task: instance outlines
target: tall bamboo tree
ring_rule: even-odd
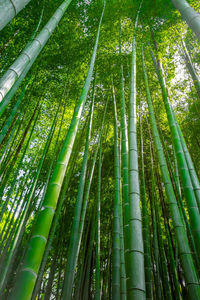
[[[49,21],[44,27],[41,31],[25,48],[20,55],[16,60],[6,72],[0,80],[0,114],[1,116],[9,102],[4,99],[13,86],[18,80],[22,80],[25,76],[28,71],[45,45],[52,33],[55,29],[72,0],[65,0],[59,7]]]
[[[147,207],[146,198],[145,181],[144,166],[143,145],[143,138],[142,121],[142,117],[140,114],[140,130],[141,150],[140,148],[141,154],[141,192],[142,208],[143,228],[144,251],[145,278],[146,290],[146,299],[152,299],[153,295],[153,289],[152,291],[153,286],[152,277],[152,262],[151,258],[150,241],[150,232],[149,227],[150,229],[148,211]]]
[[[200,100],[200,81],[198,77],[198,75],[196,71],[192,62],[191,57],[189,53],[186,45],[183,39],[182,40],[183,56],[187,67],[190,74],[192,78],[197,94],[197,95]]]
[[[100,29],[104,11],[104,7],[102,13],[100,20],[93,52],[87,77],[82,91],[81,96],[76,108],[66,137],[53,172],[51,179],[49,183],[44,201],[36,222],[28,248],[24,261],[24,263],[17,280],[10,299],[21,299],[23,296],[30,300],[39,268],[45,248],[47,239],[59,196],[65,174],[71,154],[78,129],[81,116],[85,103],[89,89],[92,77],[100,33]],[[25,289],[21,288],[25,286]]]
[[[179,169],[181,182],[186,201],[187,201],[187,205],[190,218],[191,228],[193,235],[197,251],[200,253],[200,216],[198,206],[198,196],[196,199],[194,188],[192,182],[192,178],[190,177],[190,173],[188,167],[187,162],[182,145],[180,137],[178,130],[178,127],[175,115],[173,109],[169,100],[166,84],[162,69],[162,66],[159,61],[156,63],[155,59],[152,52],[151,52],[153,60],[157,73],[158,78],[161,86],[163,98],[168,120],[172,138],[172,140],[176,156]]]
[[[122,158],[121,147],[121,143],[122,145],[121,138],[122,135],[120,130],[119,145],[119,161],[120,179],[120,292],[121,298],[122,300],[126,300],[127,298],[126,276],[125,258],[124,241],[124,233],[123,210],[123,206],[122,183],[122,177],[121,173],[122,165],[122,161],[121,156]]]
[[[73,284],[75,274],[75,270],[78,257],[79,234],[80,221],[81,215],[83,197],[85,184],[86,174],[88,161],[89,151],[89,147],[91,135],[93,115],[94,96],[91,102],[90,117],[88,125],[87,135],[86,140],[82,166],[79,184],[78,189],[76,202],[75,206],[74,217],[72,226],[70,242],[68,252],[67,264],[66,267],[64,284],[63,289],[63,299],[71,299],[72,296]]]
[[[200,41],[200,15],[190,6],[186,0],[171,0],[174,5],[181,14],[183,19],[187,22],[188,25],[191,29],[196,35],[199,41]]]
[[[101,179],[102,159],[102,138],[100,142],[99,153],[99,159],[98,174],[97,193],[97,204],[96,223],[97,223],[96,228],[96,263],[95,282],[95,300],[100,300],[101,298],[100,277],[101,279],[100,274],[100,218],[101,198]]]
[[[137,139],[136,126],[137,121],[136,118],[136,32],[138,20],[140,9],[137,14],[135,25],[135,31],[133,36],[132,49],[131,76],[130,97],[129,120],[129,135],[128,139],[129,143],[129,187],[129,256],[128,260],[129,262],[127,287],[128,299],[141,299],[141,300],[146,298],[145,289],[144,257],[144,252],[142,230],[142,220],[140,204],[139,176],[138,163]]]
[[[183,269],[189,295],[190,295],[191,299],[195,296],[196,300],[200,298],[200,287],[196,270],[194,264],[193,259],[188,240],[187,236],[177,203],[167,166],[166,160],[164,154],[157,127],[152,104],[150,92],[148,84],[148,79],[145,66],[144,57],[142,53],[143,66],[144,76],[147,98],[148,105],[153,136],[158,158],[159,160],[161,172],[164,184],[169,206],[172,219],[174,224],[174,228],[177,241],[178,241],[179,253]]]
[[[31,1],[29,0],[17,0],[13,1],[7,0],[5,0],[0,2],[0,30],[4,28],[21,10]]]
[[[117,116],[117,111],[114,91],[114,87],[113,86],[113,90],[114,112],[114,138],[115,136],[114,145],[114,171],[115,183],[114,204],[113,226],[113,252],[112,273],[112,299],[116,299],[116,300],[120,299],[120,176],[119,153],[118,136],[118,132],[117,123],[118,125]]]
[[[121,145],[122,167],[123,184],[124,214],[124,227],[125,249],[125,255],[126,269],[128,269],[128,252],[129,230],[129,199],[128,192],[129,194],[128,183],[128,139],[127,130],[126,109],[125,103],[124,84],[123,66],[122,62],[121,43],[121,23],[120,25],[120,41],[119,45],[120,59],[120,94],[121,126],[122,137],[121,140]]]

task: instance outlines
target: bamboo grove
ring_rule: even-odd
[[[85,300],[89,299],[138,300],[153,299],[178,300],[187,299],[200,300],[200,186],[199,182],[200,122],[200,4],[192,0],[142,0],[94,0],[36,0],[0,0],[0,67],[0,273],[0,300],[68,299]]]

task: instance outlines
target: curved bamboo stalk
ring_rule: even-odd
[[[166,156],[166,160],[168,164],[169,172],[170,173],[172,182],[174,186],[174,190],[177,200],[177,204],[178,204],[181,216],[181,217],[184,221],[188,236],[191,249],[196,262],[196,267],[197,265],[199,270],[199,263],[198,254],[196,250],[196,248],[194,240],[190,226],[188,219],[187,213],[186,212],[181,194],[178,183],[179,181],[179,175],[177,178],[177,175],[175,176],[167,149],[166,148],[164,140],[160,130],[160,136],[164,151]],[[176,163],[176,155],[174,159],[175,161],[175,165]]]
[[[19,162],[16,170],[14,176],[14,180],[13,180],[7,196],[1,211],[0,216],[0,220],[1,220],[6,209],[10,198],[16,182],[16,179],[17,177],[23,162],[23,160],[25,156],[27,150],[29,146],[32,136],[33,133],[35,129],[36,123],[38,119],[39,114],[39,110],[35,118],[34,123],[31,130],[28,140],[26,144],[23,152]]]
[[[17,81],[20,80],[22,81],[26,74],[29,70],[46,43],[60,21],[72,0],[65,0],[59,7],[49,21],[44,27],[41,31],[25,48],[20,55],[16,60],[6,72],[0,80],[0,117],[9,102],[4,99],[5,97]]]
[[[184,138],[182,132],[178,123],[176,123],[177,127],[177,128],[179,135],[183,150],[186,160],[190,174],[191,179],[195,194],[198,206],[200,212],[200,186],[197,174],[194,166],[189,152]]]
[[[22,101],[27,87],[30,79],[30,77],[27,82],[25,84],[22,90],[22,91],[19,96],[17,101],[10,114],[7,120],[6,121],[6,122],[0,133],[0,144],[1,144],[3,140],[6,135],[9,128],[15,116],[16,112],[17,112]]]
[[[74,217],[72,226],[69,246],[67,260],[65,275],[63,287],[63,299],[71,299],[76,266],[78,258],[78,254],[79,236],[79,230],[82,206],[86,175],[88,161],[89,151],[89,147],[91,135],[93,116],[94,96],[91,102],[90,115],[88,126],[87,134],[83,159],[80,178],[77,195],[75,207],[74,212]]]
[[[78,103],[73,116],[65,141],[61,150],[50,181],[47,190],[43,203],[33,230],[32,236],[28,245],[28,249],[25,257],[23,266],[13,289],[10,299],[20,300],[24,297],[31,298],[32,293],[39,269],[45,248],[51,225],[64,178],[71,154],[78,129],[82,112],[83,110],[91,82],[98,45],[101,24],[104,11],[104,7],[99,24],[94,48],[87,77]]]
[[[162,91],[163,99],[168,120],[173,144],[177,159],[179,169],[180,173],[181,182],[187,205],[190,219],[192,233],[193,235],[197,251],[200,253],[200,216],[196,198],[191,178],[186,159],[178,131],[176,118],[168,96],[165,79],[163,75],[162,69],[162,65],[159,63],[157,64],[154,56],[151,50],[151,55],[155,66],[158,78]]]
[[[186,0],[171,0],[178,11],[179,9],[180,14],[181,14],[183,19],[187,22],[188,25],[191,29],[196,35],[199,41],[200,41],[200,15],[190,6]]]
[[[192,61],[192,60],[189,53],[186,45],[183,39],[181,40],[182,42],[182,46],[184,54],[183,55],[186,65],[193,81],[197,94],[197,95],[200,101],[200,81],[197,74],[193,64]]]
[[[187,236],[181,216],[179,210],[170,177],[160,138],[156,123],[151,98],[150,92],[148,84],[148,78],[147,76],[143,53],[142,52],[143,67],[145,84],[148,104],[153,135],[155,145],[160,165],[161,172],[168,200],[170,210],[172,219],[173,220],[175,233],[179,248],[179,254],[184,272],[187,287],[189,295],[190,295],[191,299],[195,297],[196,299],[200,299],[200,287],[196,270],[194,264]]]
[[[167,236],[168,244],[168,250],[167,248],[168,255],[168,259],[170,266],[170,274],[172,274],[173,283],[174,287],[175,296],[177,300],[182,300],[180,285],[179,280],[178,282],[178,277],[175,260],[172,243],[172,239],[170,233],[169,220],[166,215],[166,208],[164,200],[163,190],[161,182],[160,175],[157,167],[156,178],[157,176],[157,181],[159,192],[160,197],[161,201],[162,209],[164,220],[165,231]]]
[[[59,200],[54,217],[52,224],[50,233],[45,250],[41,265],[39,270],[37,279],[32,295],[32,300],[35,300],[40,288],[42,280],[42,278],[45,268],[48,257],[49,251],[50,251],[55,232],[56,231],[60,216],[60,214],[65,198],[69,183],[70,180],[74,169],[75,160],[77,155],[79,143],[75,145],[76,148],[70,159],[71,160],[69,170],[67,170],[67,175],[66,173],[61,193],[59,199]],[[61,123],[58,132],[56,146],[57,144],[60,135],[63,119],[65,110],[64,108],[61,120]],[[53,159],[51,165],[49,169],[49,173],[47,182],[47,186],[50,178],[52,166],[53,166]],[[54,154],[55,154],[57,150],[58,146],[55,147]]]
[[[99,134],[95,152],[93,158],[90,171],[89,174],[89,176],[86,187],[85,186],[85,191],[82,208],[81,216],[80,221],[79,232],[79,236],[78,241],[79,239],[79,244],[78,249],[80,249],[80,245],[82,238],[84,226],[85,217],[90,193],[91,186],[93,178],[94,171],[96,163],[99,147],[100,142],[103,131],[106,113],[107,111],[107,106],[108,102],[107,100],[106,104],[103,117],[101,130]]]
[[[36,174],[35,175],[29,191],[28,196],[26,200],[25,207],[22,218],[20,222],[20,224],[16,232],[16,236],[13,244],[9,252],[9,254],[6,261],[7,262],[5,267],[4,268],[3,276],[1,282],[0,288],[2,288],[3,285],[4,287],[4,282],[8,268],[9,268],[10,261],[14,259],[14,255],[13,254],[15,247],[18,243],[18,238],[19,240],[21,230],[23,231],[24,228],[27,221],[27,217],[30,207],[35,190],[38,180],[43,164],[45,158],[54,133],[56,123],[58,114],[60,108],[60,104],[58,107],[54,118],[48,135],[42,155],[40,159]]]
[[[0,0],[0,30],[2,30],[17,14],[31,1],[29,0]]]

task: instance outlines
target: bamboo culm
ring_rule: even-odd
[[[191,29],[196,35],[197,38],[200,42],[200,15],[190,6],[186,0],[171,0],[178,11],[179,9],[180,14],[181,14],[183,19],[187,22],[188,25]]]
[[[32,293],[35,283],[45,248],[51,225],[57,204],[58,199],[64,178],[71,154],[78,129],[82,112],[85,104],[91,81],[94,67],[100,32],[100,28],[103,16],[102,12],[93,52],[87,77],[78,103],[73,116],[65,141],[61,150],[50,181],[47,190],[43,203],[33,230],[32,237],[28,245],[28,249],[25,257],[23,267],[18,277],[10,299],[18,300],[24,297],[31,298]],[[23,289],[25,285],[27,289]]]
[[[113,226],[113,252],[112,273],[112,299],[119,300],[120,298],[120,172],[119,167],[120,169],[119,160],[119,147],[118,142],[117,113],[116,104],[115,100],[114,87],[113,86],[113,90],[114,112],[114,138],[115,136],[114,145],[114,173],[115,181],[114,188],[115,192],[114,197],[114,205]]]
[[[151,50],[151,54],[160,84],[162,91],[163,99],[168,120],[172,138],[172,140],[177,160],[181,182],[187,205],[190,219],[190,224],[196,247],[199,254],[200,252],[200,216],[194,189],[190,175],[186,159],[180,138],[179,132],[178,131],[176,118],[171,105],[168,95],[165,80],[160,62],[156,63],[155,58]]]
[[[2,30],[17,14],[31,1],[29,0],[17,0],[13,1],[7,0],[5,0],[0,2],[0,30]]]
[[[148,84],[148,78],[147,76],[143,52],[142,54],[143,68],[144,74],[144,78],[146,90],[148,106],[149,108],[150,118],[155,146],[157,151],[157,155],[159,160],[161,172],[167,196],[169,208],[171,213],[172,221],[173,219],[175,233],[178,244],[179,254],[183,269],[186,281],[188,292],[191,298],[200,299],[200,288],[197,273],[194,264],[193,259],[188,240],[187,236],[177,203],[170,177],[160,138],[156,123],[155,117],[152,104],[150,92]]]
[[[65,0],[59,7],[49,21],[44,27],[38,35],[30,42],[28,44],[16,60],[9,69],[8,69],[0,80],[0,116],[9,102],[4,99],[13,86],[20,78],[21,82],[29,70],[46,43],[67,9],[72,0]],[[5,105],[6,102],[6,106]]]
[[[146,200],[145,176],[144,171],[144,167],[143,146],[143,139],[142,122],[142,118],[140,115],[140,129],[141,149],[141,178],[141,194],[142,208],[143,228],[144,251],[145,270],[145,274],[146,294],[146,299],[148,300],[152,299],[153,295],[153,291],[152,272],[152,265],[150,244],[150,240],[149,219]]]
[[[89,152],[89,147],[91,135],[93,115],[94,97],[91,102],[90,115],[88,126],[85,148],[82,165],[80,179],[78,189],[77,196],[74,213],[74,217],[71,232],[70,244],[69,245],[65,275],[64,283],[63,288],[63,299],[71,299],[72,295],[74,276],[75,276],[75,272],[78,256],[79,234],[79,230],[80,222],[83,197],[85,187],[85,183],[88,160]]]
[[[127,283],[127,292],[128,298],[135,300],[146,300],[145,282],[144,259],[144,251],[142,231],[142,220],[140,202],[139,174],[138,165],[137,135],[136,122],[137,124],[136,113],[136,33],[137,25],[140,9],[139,10],[136,19],[132,45],[132,57],[131,70],[130,93],[129,123],[128,141],[129,143],[129,156],[128,160],[129,164],[128,168],[129,174],[129,242],[128,266],[127,274],[128,278]],[[140,7],[141,9],[142,1]]]
[[[120,52],[120,95],[121,127],[122,136],[121,141],[121,146],[122,166],[123,188],[124,210],[124,230],[125,252],[125,256],[126,270],[128,270],[128,254],[129,248],[128,250],[129,230],[129,197],[128,176],[128,142],[127,127],[126,112],[125,105],[124,84],[123,67],[122,63],[121,50],[121,41],[120,43],[120,48],[119,46]]]
[[[100,218],[101,198],[101,178],[102,158],[102,139],[100,140],[99,155],[98,175],[97,192],[97,204],[96,223],[96,264],[95,283],[95,300],[99,300],[101,299],[100,282]]]

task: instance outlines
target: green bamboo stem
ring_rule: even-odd
[[[162,207],[162,211],[163,213],[165,230],[168,242],[168,256],[170,263],[171,270],[173,279],[174,288],[176,296],[175,296],[177,300],[182,300],[180,285],[178,281],[178,277],[177,270],[173,249],[171,236],[170,234],[169,221],[167,218],[166,213],[166,209],[164,201],[164,197],[161,183],[160,179],[160,175],[156,171],[158,185],[159,191]]]
[[[12,131],[10,135],[10,137],[6,144],[4,149],[3,152],[2,156],[0,160],[0,170],[3,170],[5,165],[6,165],[12,155],[13,149],[15,147],[17,140],[18,137],[21,129],[25,114],[22,115],[22,112],[21,112],[16,121],[15,126],[14,126]],[[2,188],[1,187],[0,191],[2,192]],[[4,187],[3,188],[4,190]]]
[[[174,5],[176,8],[180,13],[182,17],[187,23],[188,25],[191,29],[196,35],[197,38],[200,42],[200,15],[190,6],[186,0],[171,0]]]
[[[51,268],[50,268],[48,280],[47,285],[45,291],[44,300],[49,300],[51,296],[52,292],[52,286],[56,270],[56,269],[58,262],[57,256],[58,254],[56,250],[55,250],[52,260],[51,264]],[[58,247],[58,242],[57,245]]]
[[[126,276],[125,259],[124,244],[124,240],[123,223],[123,216],[122,201],[122,197],[121,195],[120,204],[120,292],[121,300],[126,300],[127,298],[126,280]],[[120,190],[121,192],[121,188],[120,186]]]
[[[197,250],[200,254],[200,216],[195,194],[193,187],[192,182],[188,168],[186,159],[184,153],[180,138],[177,127],[177,122],[171,105],[168,96],[166,85],[161,66],[161,64],[156,64],[155,58],[153,55],[152,50],[151,52],[152,58],[156,69],[159,81],[161,86],[163,98],[164,103],[171,132],[172,140],[176,155],[180,173],[181,182],[187,205],[190,219],[191,228]]]
[[[189,152],[185,141],[181,130],[177,122],[177,128],[179,135],[181,143],[183,149],[187,164],[190,174],[191,179],[195,194],[199,210],[200,212],[200,186],[197,174],[194,166]]]
[[[15,216],[19,209],[21,203],[21,200],[23,197],[24,188],[28,185],[28,181],[29,177],[31,174],[31,172],[28,172],[32,169],[32,165],[30,168],[30,170],[28,169],[25,175],[24,181],[21,182],[18,187],[16,193],[16,195],[13,201],[11,206],[6,220],[5,219],[5,223],[0,235],[0,240],[2,240],[1,248],[2,248],[3,241],[4,243],[9,237],[9,233],[12,226],[13,228],[13,224],[15,220]],[[19,217],[20,213],[20,211],[18,214]],[[20,189],[21,189],[21,193],[20,193]],[[16,198],[20,197],[19,198],[19,199]],[[23,204],[21,205],[22,207],[23,205]],[[1,254],[1,249],[0,251]],[[19,192],[20,194],[19,196]],[[14,211],[13,209],[14,207]]]
[[[188,218],[184,205],[182,197],[180,191],[180,186],[178,185],[179,175],[177,175],[175,176],[169,156],[168,152],[165,146],[164,140],[162,135],[160,131],[160,135],[163,147],[165,151],[166,156],[170,174],[171,174],[172,183],[174,184],[174,189],[181,216],[181,217],[184,221],[186,227],[189,240],[192,252],[195,259],[196,264],[198,267],[199,270],[200,268],[198,256],[198,255],[195,244],[191,228],[189,223]],[[175,161],[176,164],[176,155],[174,159]],[[178,171],[177,169],[176,173]]]
[[[179,176],[178,167],[176,156],[174,149],[173,147],[174,166],[175,180],[177,186],[177,190],[180,195],[181,198],[181,191],[180,180]]]
[[[161,225],[161,221],[159,212],[158,207],[158,199],[155,198],[155,202],[154,199],[153,199],[155,207],[155,215],[157,224],[158,242],[160,251],[160,261],[162,268],[162,279],[164,294],[166,299],[172,300],[172,293],[170,284],[169,279],[168,268],[167,266],[166,255],[163,242]]]
[[[9,101],[5,101],[5,97],[11,89],[16,82],[20,79],[22,81],[28,71],[31,67],[34,62],[45,45],[49,38],[61,19],[68,7],[72,0],[65,0],[59,7],[49,21],[44,27],[41,31],[25,48],[20,55],[12,65],[6,72],[0,80],[0,115],[2,114],[5,108],[8,105]],[[6,102],[6,106],[5,105]]]
[[[10,135],[10,133],[11,133],[14,126],[18,118],[18,116],[15,116],[12,121],[9,128],[8,129],[0,145],[0,148],[1,150],[8,139]],[[6,122],[6,119],[5,121],[2,125],[0,133],[1,134],[3,128]],[[2,161],[2,158],[1,159]]]
[[[146,299],[145,286],[144,258],[144,252],[142,230],[142,220],[140,204],[139,174],[138,167],[137,133],[136,125],[137,121],[136,116],[136,43],[135,38],[139,13],[139,9],[137,16],[135,24],[135,31],[133,36],[132,51],[131,75],[130,88],[130,98],[129,121],[129,130],[128,134],[129,146],[129,169],[128,167],[129,175],[129,245],[128,264],[129,266],[127,272],[128,272],[127,289],[128,299],[133,299],[141,300]]]
[[[160,165],[161,172],[164,184],[172,219],[174,225],[175,235],[178,243],[179,249],[179,254],[182,265],[184,272],[186,283],[187,288],[191,299],[195,297],[196,299],[200,299],[200,288],[197,273],[194,265],[192,256],[189,244],[182,219],[179,210],[168,170],[167,165],[159,135],[154,114],[148,82],[148,79],[145,66],[144,57],[142,53],[143,67],[145,84],[147,96],[147,100],[148,104],[153,135],[155,145]]]
[[[32,60],[32,62],[26,66],[24,70],[17,80],[4,99],[3,103],[1,103],[0,108],[0,116],[2,115],[5,109],[13,97],[16,91],[25,77],[31,67],[34,62],[34,60]],[[40,27],[40,25],[42,21],[44,10],[44,5],[45,1],[43,0],[43,5],[39,19],[36,27],[33,32],[33,33],[30,38],[29,43],[32,42],[36,35]],[[21,102],[20,99],[19,101]]]
[[[126,276],[125,258],[124,241],[124,230],[123,211],[123,204],[122,185],[122,174],[121,176],[122,170],[122,154],[121,147],[122,141],[121,143],[122,135],[122,131],[120,126],[119,146],[119,163],[120,183],[120,293],[121,299],[126,300],[127,298]]]
[[[29,0],[17,0],[13,1],[7,0],[5,0],[0,2],[0,30],[2,30],[17,14],[31,1]]]
[[[24,79],[26,75],[30,69],[34,62],[35,61],[31,61],[30,64],[27,65],[19,77],[15,82],[12,87],[9,91],[4,98],[2,102],[0,102],[0,117],[1,117],[7,107],[14,96],[18,88]]]
[[[22,114],[21,112],[18,116],[14,125],[11,132],[10,132],[8,141],[7,141],[1,156],[0,161],[0,169],[1,169],[8,157],[8,155],[10,152],[16,139],[15,139],[18,134],[19,130],[21,126],[21,122],[24,120],[20,118]]]
[[[91,168],[89,174],[89,178],[86,185],[85,190],[83,202],[81,215],[80,219],[79,236],[79,247],[80,249],[80,244],[82,237],[84,226],[85,217],[88,203],[88,201],[90,193],[91,186],[96,163],[99,148],[100,134],[99,136],[95,151],[92,161]]]
[[[23,146],[24,140],[25,142],[26,137],[31,129],[32,122],[34,122],[34,126],[36,123],[37,119],[39,116],[40,108],[38,105],[39,101],[38,101],[31,117],[22,135],[17,147],[15,151],[13,151],[13,156],[9,158],[9,160],[6,165],[3,166],[0,171],[2,179],[2,186],[8,181],[11,171],[15,164],[18,158],[19,153]],[[36,115],[36,119],[35,116],[35,114]],[[35,121],[34,120],[35,117]]]
[[[146,199],[145,177],[144,174],[144,165],[143,144],[143,137],[142,122],[142,118],[140,115],[140,132],[141,152],[141,160],[140,158],[141,164],[141,193],[142,209],[143,229],[144,250],[144,255],[145,275],[146,295],[146,299],[150,299],[149,300],[153,298],[153,292],[152,271],[152,267],[151,252],[150,247],[151,245],[150,240],[149,219],[147,206]]]
[[[108,293],[109,277],[110,260],[110,240],[108,240],[106,249],[108,250],[106,251],[105,256],[107,261],[106,266],[104,269],[103,276],[104,280],[102,290],[102,299],[107,299],[105,298],[109,299],[108,297]],[[122,225],[123,227],[123,224]]]
[[[101,298],[100,277],[101,279],[100,270],[100,210],[101,204],[100,206],[101,198],[101,179],[102,159],[102,139],[100,140],[99,155],[98,175],[97,184],[97,204],[96,223],[96,263],[95,282],[95,300],[100,300]]]
[[[72,295],[73,285],[75,275],[75,271],[78,258],[79,234],[79,230],[81,214],[82,206],[86,175],[88,161],[89,151],[89,146],[91,137],[92,123],[93,119],[93,115],[94,97],[91,102],[90,112],[90,116],[88,125],[87,134],[83,159],[80,178],[77,195],[74,213],[74,217],[71,231],[70,244],[69,244],[67,260],[63,290],[63,299],[71,299]]]
[[[13,262],[15,258],[15,254],[21,241],[21,237],[22,237],[24,232],[25,226],[22,226],[23,216],[26,205],[26,200],[28,195],[31,188],[32,182],[31,182],[30,186],[26,193],[24,197],[24,199],[19,210],[17,220],[14,224],[11,231],[3,251],[1,258],[2,263],[3,267],[2,266],[1,281],[1,292],[4,292],[4,287],[6,286],[8,277],[9,277],[9,272],[11,268]],[[20,235],[18,239],[17,238],[17,243],[15,244],[17,235],[19,230],[19,228],[21,228]],[[15,245],[16,246],[14,248],[13,245]]]
[[[17,167],[16,171],[14,175],[14,180],[13,180],[7,196],[1,211],[0,217],[0,221],[1,220],[6,209],[10,198],[14,188],[18,174],[23,162],[23,160],[25,156],[27,150],[29,146],[32,136],[33,133],[36,125],[37,119],[38,121],[39,112],[39,110],[35,118],[34,123],[32,127],[31,132],[30,132],[28,140],[26,144],[23,152]]]
[[[66,170],[68,165],[75,139],[77,133],[82,112],[84,107],[92,77],[95,60],[100,32],[100,28],[103,16],[102,12],[94,48],[88,73],[82,92],[80,99],[74,113],[67,135],[60,153],[51,178],[42,207],[37,219],[32,235],[32,237],[28,245],[28,250],[25,257],[23,267],[18,277],[10,299],[14,299],[17,300],[26,297],[30,300],[39,268],[45,248],[51,225],[57,204],[58,199],[62,185]]]
[[[122,140],[121,138],[122,164],[123,188],[124,210],[124,227],[125,249],[125,255],[126,269],[128,269],[128,255],[129,251],[128,247],[129,235],[129,201],[128,174],[128,144],[127,127],[126,112],[125,105],[124,84],[123,68],[121,54],[121,40],[119,44],[120,56],[120,96],[121,124]]]
[[[3,140],[6,135],[9,128],[15,116],[15,115],[17,112],[23,99],[24,95],[28,85],[30,78],[29,79],[25,84],[22,90],[22,91],[19,96],[17,101],[10,114],[9,117],[6,122],[4,126],[1,131],[0,136],[0,144],[1,144]]]
[[[37,34],[41,24],[43,17],[44,12],[44,8],[45,0],[42,0],[42,7],[40,15],[36,26],[31,37],[30,38],[29,42],[30,40],[30,42],[33,41],[33,40]]]
[[[155,194],[155,190],[153,188],[152,193],[152,204],[151,202],[152,210],[152,217],[153,235],[153,239],[154,257],[154,261],[155,265],[154,268],[155,286],[155,291],[156,299],[160,299],[161,300],[163,297],[163,290],[160,271],[160,254],[158,242],[157,227],[156,221],[155,218],[155,212],[154,201],[153,199]],[[152,183],[152,189],[154,186],[153,181]]]
[[[95,216],[96,212],[94,204],[89,214],[89,219],[87,224],[87,228],[85,230],[84,240],[84,244],[82,247],[81,267],[82,268],[79,267],[77,278],[76,290],[74,294],[74,298],[78,300],[82,300],[83,298],[84,290],[84,286],[87,281],[87,288],[88,286],[89,278],[88,273],[90,274],[91,269],[89,269],[89,273],[87,267],[88,261],[88,255],[91,250],[93,249],[89,249],[92,244],[93,246],[95,235],[96,226],[92,226],[95,225]],[[90,240],[92,237],[92,241]],[[90,257],[89,260],[90,262]]]
[[[32,296],[31,300],[35,300],[39,290],[41,284],[42,278],[44,272],[48,257],[49,251],[50,251],[53,240],[58,224],[60,218],[60,214],[66,195],[66,194],[72,174],[73,171],[78,150],[78,145],[80,144],[76,144],[76,149],[74,150],[73,157],[70,158],[71,162],[70,161],[70,166],[65,177],[62,190],[56,210],[52,224],[50,233],[45,250],[41,265],[39,271],[37,279]],[[60,135],[60,131],[62,124],[62,118],[63,120],[64,113],[63,113],[57,139],[57,142]],[[55,149],[55,153],[57,151],[56,150],[57,146]],[[50,178],[50,173],[49,176]]]
[[[176,123],[179,136],[184,154],[186,161],[189,173],[191,178],[192,184],[196,198],[199,210],[200,210],[200,186],[197,174],[194,167],[192,160],[185,141],[181,130],[179,125],[176,121],[176,118],[174,114],[174,118]],[[178,169],[176,155],[173,147],[174,158],[175,168],[176,186],[177,189],[179,194],[181,195],[181,194]],[[165,144],[161,135],[163,146],[165,146]]]
[[[24,212],[26,205],[26,199],[31,188],[32,182],[31,180],[29,188],[26,193],[25,195],[19,211],[19,216],[13,227],[9,237],[8,238],[7,242],[3,250],[4,250],[1,257],[1,270],[2,270],[1,274],[1,278],[0,287],[1,287],[0,292],[0,297],[4,294],[6,286],[10,277],[11,272],[13,263],[16,257],[16,253],[24,233],[25,226],[22,227],[22,221]],[[21,228],[20,233],[19,235],[19,228]]]
[[[2,279],[0,288],[4,285],[4,281],[6,277],[7,269],[8,271],[10,261],[14,258],[13,253],[15,247],[18,243],[18,238],[19,240],[21,229],[23,232],[23,228],[24,228],[27,221],[27,217],[31,203],[35,190],[38,180],[44,161],[45,158],[54,133],[56,121],[57,121],[58,114],[59,108],[60,110],[60,105],[59,105],[57,110],[53,121],[48,135],[42,155],[40,159],[36,174],[31,185],[31,187],[26,200],[25,209],[24,209],[22,218],[20,222],[20,226],[18,227],[14,242],[11,249],[10,249],[8,257],[6,266],[4,268],[4,274],[3,279]]]
[[[85,218],[87,207],[89,197],[90,193],[91,186],[94,172],[96,161],[98,152],[100,139],[101,137],[104,124],[105,116],[107,108],[107,103],[104,111],[104,115],[102,124],[102,128],[98,138],[98,140],[95,152],[93,157],[91,169],[89,173],[89,178],[86,185],[84,198],[83,202],[81,215],[80,222],[79,232],[79,236],[78,241],[79,239],[78,251],[79,251],[82,238],[84,225]]]
[[[156,298],[157,299],[161,299],[164,297],[163,292],[163,288],[161,272],[161,267],[160,250],[158,242],[158,234],[156,217],[155,210],[155,203],[154,198],[157,198],[157,194],[155,182],[154,172],[154,168],[153,163],[152,156],[151,141],[150,144],[151,164],[151,184],[150,188],[151,190],[151,194],[149,194],[149,197],[151,205],[151,213],[152,223],[153,243],[153,248],[154,268],[155,292]]]
[[[27,86],[29,82],[30,78],[28,78],[27,81],[24,86],[13,109],[0,134],[0,145],[5,135],[8,130],[8,128],[14,117],[23,99]],[[8,102],[11,100],[14,94],[21,82],[25,76],[24,74],[24,76],[20,76],[21,78],[21,79],[19,78],[15,83],[11,92],[12,93],[8,93],[7,101],[4,101],[0,114],[1,115],[6,107]],[[34,39],[39,29],[40,25],[42,21],[44,9],[44,0],[43,1],[43,6],[38,22],[36,27],[29,41],[30,43]],[[27,70],[28,72],[28,67]]]
[[[90,193],[91,186],[96,163],[100,142],[103,132],[105,120],[107,109],[108,102],[107,100],[105,107],[102,122],[101,130],[98,136],[98,139],[94,155],[92,161],[91,168],[89,173],[89,177],[85,188],[84,197],[83,201],[81,214],[80,221],[79,232],[79,236],[78,241],[79,239],[78,252],[79,252],[81,242],[83,233],[85,219],[88,202],[89,197]],[[77,255],[78,257],[78,254]]]
[[[116,104],[114,91],[114,87],[113,86],[113,90],[114,112],[114,165],[115,186],[114,205],[113,226],[113,242],[112,275],[112,299],[116,300],[120,299],[120,180],[119,159],[119,147],[118,142],[117,113]]]
[[[91,223],[92,217],[91,210],[89,214],[88,223],[86,229],[85,228],[84,242],[82,246],[82,251],[79,264],[79,269],[77,273],[78,273],[77,275],[75,287],[74,298],[78,300],[79,299],[81,298],[82,290],[81,292],[82,282],[83,281],[85,274],[85,261],[87,248],[88,244],[88,240],[90,232]]]
[[[60,255],[59,266],[58,276],[56,290],[56,299],[60,299],[60,294],[61,278],[62,270],[63,258],[63,254],[64,250],[63,252],[63,246],[62,249],[60,250],[62,250]],[[35,300],[35,298],[32,299]]]
[[[56,237],[56,242],[55,240],[56,247],[52,256],[53,256],[52,259],[50,269],[48,276],[48,279],[47,284],[45,290],[44,300],[48,300],[50,299],[52,294],[53,294],[52,291],[53,288],[52,287],[55,276],[56,270],[58,266],[58,259],[60,252],[59,246],[61,242],[62,238],[61,230],[63,229],[61,225],[58,234]],[[58,248],[58,252],[57,250]]]
[[[95,236],[95,228],[96,230],[95,221],[95,213],[93,216],[93,220],[91,226],[91,236],[90,236],[88,248],[86,260],[86,267],[84,279],[82,290],[81,300],[87,300],[89,296],[89,282],[91,274],[92,255],[93,248]]]
[[[187,49],[187,47],[183,39],[181,40],[182,44],[183,52],[184,53],[183,55],[186,65],[187,68],[190,74],[194,84],[195,90],[196,88],[197,95],[200,101],[200,81],[197,74],[193,64],[189,53]]]

